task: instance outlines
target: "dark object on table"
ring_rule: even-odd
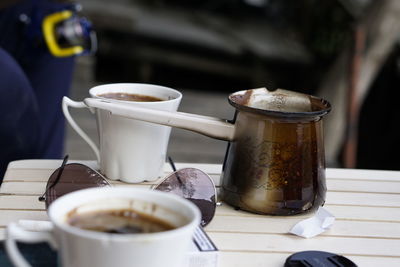
[[[33,267],[51,267],[58,266],[57,262],[57,255],[56,251],[51,249],[47,243],[29,244],[24,244],[18,243],[18,247],[21,252],[28,261]],[[5,249],[5,245],[4,241],[0,241],[0,266],[5,267],[11,267],[13,266],[7,254]]]
[[[287,258],[284,267],[343,267],[357,267],[357,265],[348,259],[343,256],[327,252],[321,251],[304,251],[293,254]]]

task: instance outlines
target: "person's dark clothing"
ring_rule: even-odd
[[[49,52],[45,44],[41,30],[41,26],[44,16],[65,9],[65,4],[42,0],[26,0],[0,10],[0,127],[0,183],[9,162],[13,160],[31,158],[62,158],[64,135],[64,119],[61,108],[62,97],[68,94],[71,82],[74,61],[74,57],[60,58],[53,57]]]

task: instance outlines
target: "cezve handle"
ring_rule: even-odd
[[[159,124],[189,130],[214,138],[228,141],[232,141],[234,137],[235,128],[234,124],[230,123],[218,118],[186,113],[180,112],[174,112],[151,109],[122,103],[116,103],[105,99],[91,98],[86,98],[83,102],[90,107],[97,108],[110,111],[112,115],[117,115],[133,119]]]

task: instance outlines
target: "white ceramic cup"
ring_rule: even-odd
[[[63,267],[85,267],[89,266],[104,267],[116,266],[121,267],[145,266],[149,267],[180,266],[185,257],[195,229],[199,225],[201,216],[197,207],[189,201],[175,195],[158,191],[123,187],[117,188],[94,188],[81,190],[62,196],[50,205],[48,213],[52,226],[52,231],[33,232],[27,231],[15,223],[8,224],[6,235],[6,250],[13,264],[19,267],[30,266],[20,253],[16,245],[16,241],[28,243],[36,243],[46,241],[59,252],[59,261]],[[83,212],[100,210],[123,209],[129,208],[164,220],[177,228],[163,232],[132,234],[111,234],[80,229],[72,226],[67,223],[68,214],[73,211],[78,213]]]
[[[90,107],[84,102],[76,102],[64,96],[62,106],[65,117],[74,130],[88,143],[95,153],[100,166],[100,171],[109,179],[133,183],[156,180],[161,174],[165,161],[171,128],[169,127],[113,115],[109,111]],[[139,106],[157,110],[172,111],[176,111],[182,98],[182,94],[176,90],[166,87],[148,84],[124,83],[116,83],[97,86],[90,89],[89,93],[91,97],[99,99],[100,94],[117,92],[146,95],[160,98],[164,101],[150,102],[140,102],[112,100],[113,103],[122,105]],[[76,123],[69,113],[68,107],[81,108],[88,108],[96,114],[100,147],[98,148],[95,144],[82,130]]]

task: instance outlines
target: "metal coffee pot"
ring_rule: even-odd
[[[325,179],[325,160],[323,134],[322,117],[330,111],[331,107],[328,102],[320,98],[304,94],[281,89],[270,91],[266,87],[236,92],[229,96],[228,101],[236,110],[233,121],[227,121],[217,118],[178,112],[169,112],[139,107],[127,106],[122,102],[108,99],[88,98],[84,101],[88,106],[108,110],[113,114],[140,120],[194,131],[215,138],[229,141],[222,172],[222,197],[225,202],[237,208],[256,213],[274,215],[292,215],[314,210],[324,203],[326,190]]]

